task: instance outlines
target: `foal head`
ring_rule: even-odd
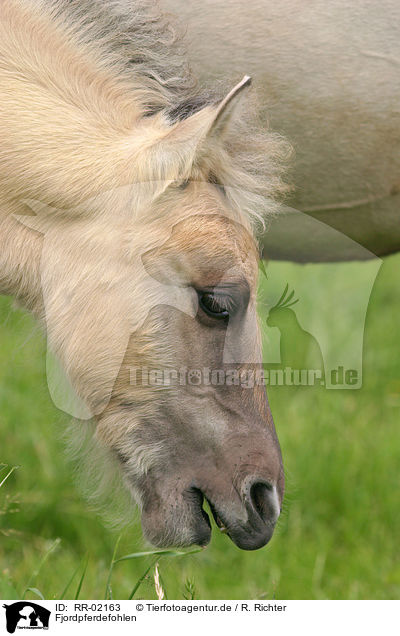
[[[94,418],[97,438],[120,466],[124,480],[140,507],[145,536],[156,546],[207,544],[212,528],[202,505],[206,499],[218,526],[242,549],[257,549],[269,541],[280,512],[284,483],[280,450],[261,375],[261,349],[256,312],[258,256],[250,219],[255,206],[270,204],[248,166],[239,168],[233,159],[235,142],[229,139],[237,96],[248,82],[246,78],[220,103],[207,106],[178,122],[160,114],[142,119],[132,137],[130,153],[130,186],[120,185],[80,203],[74,210],[57,210],[30,202],[37,217],[24,217],[24,223],[44,234],[41,273],[43,305],[49,346],[66,375],[76,397],[74,408],[64,406],[55,386],[50,386],[56,403],[79,419]],[[119,147],[125,154],[129,141]]]

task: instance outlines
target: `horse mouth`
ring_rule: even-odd
[[[215,523],[221,532],[221,533],[229,535],[229,531],[227,522],[224,519],[221,513],[217,510],[215,506],[212,502],[200,489],[194,488],[192,491],[196,499],[196,503],[199,507],[201,516],[207,525],[211,532],[212,528],[209,516],[203,506],[204,506],[205,501],[208,505]]]
[[[217,511],[215,507],[209,499],[205,497],[206,502],[207,501],[215,522],[221,533],[227,534],[229,537],[229,533],[227,525],[222,519],[220,515]]]
[[[210,534],[212,529],[210,518],[203,506],[205,505],[205,501],[208,505],[214,520],[217,526],[221,532],[229,535],[227,524],[225,523],[220,514],[210,500],[201,490],[197,488],[193,488],[191,491],[191,495],[193,499],[193,503],[196,508],[197,515],[201,514],[201,524],[206,523]]]
[[[146,539],[153,545],[161,548],[198,546],[205,547],[211,540],[212,530],[211,515],[220,532],[227,535],[238,548],[245,550],[256,550],[266,545],[272,537],[276,521],[279,515],[276,509],[277,503],[276,487],[265,484],[265,491],[255,492],[254,487],[246,489],[240,498],[231,499],[232,493],[226,497],[210,498],[210,493],[202,490],[196,486],[192,486],[183,491],[181,497],[176,497],[176,491],[168,498],[155,498],[142,509],[142,525]],[[268,507],[268,501],[273,495],[272,503]],[[273,503],[274,509],[270,509]]]
[[[249,514],[247,521],[240,519],[227,519],[226,514],[219,510],[213,501],[199,489],[195,488],[191,493],[195,500],[198,520],[199,536],[207,539],[199,544],[204,545],[210,541],[212,529],[209,516],[203,507],[206,501],[216,525],[221,533],[226,534],[237,547],[246,550],[256,550],[266,545],[271,538],[274,530],[275,521],[264,520],[251,518]]]

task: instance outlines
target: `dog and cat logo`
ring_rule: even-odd
[[[16,629],[43,629],[47,630],[49,626],[49,620],[51,612],[47,609],[37,604],[30,601],[22,601],[7,605],[3,605],[6,613],[6,626],[8,633],[13,634],[15,633]]]

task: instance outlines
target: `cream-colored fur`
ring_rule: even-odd
[[[166,470],[173,452],[165,432],[186,408],[201,427],[200,411],[188,397],[174,397],[164,431],[149,433],[143,422],[157,423],[173,393],[130,386],[126,369],[145,364],[163,367],[186,363],[189,352],[179,345],[180,333],[194,328],[182,323],[182,330],[161,312],[153,311],[160,305],[174,307],[192,318],[196,315],[194,280],[196,271],[205,285],[218,260],[220,278],[238,271],[251,290],[249,309],[255,318],[257,263],[251,226],[254,218],[264,218],[276,210],[275,197],[285,190],[281,177],[281,163],[289,148],[278,136],[258,130],[244,115],[254,107],[239,98],[241,84],[224,101],[207,98],[201,108],[191,107],[189,114],[176,116],[184,103],[199,99],[189,75],[173,76],[179,65],[172,53],[170,69],[166,46],[160,46],[161,33],[168,34],[160,16],[146,22],[154,3],[131,3],[133,14],[125,31],[120,19],[123,2],[40,0],[2,0],[0,14],[0,292],[14,295],[43,322],[50,350],[66,374],[78,402],[70,413],[82,419],[95,417],[98,438],[123,461],[126,479],[140,504],[146,499],[142,479],[159,462]],[[143,268],[142,254],[169,241],[172,230],[182,222],[187,222],[174,253],[192,264],[185,287],[178,287],[172,303],[171,286],[162,285]],[[190,544],[193,531],[170,526],[155,542]],[[209,412],[208,429],[214,437],[217,408],[211,400],[201,413]],[[257,333],[245,337],[255,360],[259,358]],[[135,23],[137,27],[137,64],[125,62],[126,48],[135,56]],[[202,270],[197,261],[210,264],[210,272]],[[227,413],[220,412],[221,431]]]

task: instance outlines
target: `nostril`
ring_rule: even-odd
[[[250,500],[252,507],[264,523],[273,522],[274,524],[279,513],[277,509],[276,498],[274,495],[275,489],[270,484],[263,482],[256,482],[251,485],[250,490]]]

